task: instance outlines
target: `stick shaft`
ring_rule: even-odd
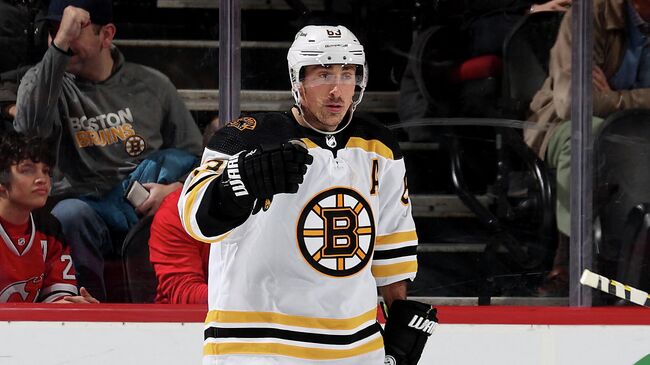
[[[580,280],[581,284],[586,285],[591,287],[613,295],[639,305],[647,307],[650,307],[650,294],[646,292],[618,282],[607,278],[601,275],[597,274],[585,269]]]

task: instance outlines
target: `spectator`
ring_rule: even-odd
[[[47,1],[33,0],[20,1],[10,0],[0,0],[0,48],[3,52],[0,61],[0,133],[4,130],[12,130],[11,124],[15,117],[15,111],[16,95],[19,81],[23,74],[41,58],[47,46],[47,33],[44,29],[44,18],[47,7]]]
[[[220,121],[218,117],[219,116],[214,116],[206,126],[203,133],[202,138],[203,145],[205,146],[207,145],[214,134],[220,127]]]
[[[498,6],[492,1],[484,1],[470,2],[468,6],[468,13],[465,17],[469,17],[467,44],[465,46],[467,50],[465,56],[470,58],[488,54],[501,55],[504,42],[514,26],[527,14],[551,11],[566,12],[571,4],[571,0],[552,0],[540,3],[536,1],[526,0],[503,0],[498,2],[502,6]]]
[[[439,20],[431,28],[419,34],[414,41],[409,54],[409,60],[401,81],[398,109],[399,119],[403,122],[413,121],[421,118],[440,117],[514,117],[497,102],[500,94],[500,88],[498,82],[503,67],[501,59],[504,43],[516,24],[528,14],[549,11],[566,12],[572,0],[552,0],[540,3],[529,0],[468,1],[463,8],[463,24],[456,24],[452,15]],[[412,127],[405,130],[411,141],[431,141],[438,137],[429,127]]]
[[[178,202],[181,192],[181,188],[166,197],[156,213],[151,228],[151,233],[149,241],[150,256],[158,281],[155,303],[188,304],[207,304],[208,293],[207,280],[209,249],[209,245],[194,239],[183,229],[178,210]]]
[[[342,26],[306,26],[298,32],[287,56],[293,95],[297,103],[290,112],[257,114],[232,121],[216,132],[204,152],[203,164],[187,178],[179,203],[183,225],[193,238],[210,243],[209,272],[209,312],[206,319],[204,364],[261,364],[276,363],[309,364],[324,358],[343,364],[416,363],[435,324],[435,310],[429,305],[406,299],[406,281],[415,277],[417,240],[406,184],[404,161],[394,136],[382,125],[353,117],[354,110],[361,100],[367,83],[367,68],[364,48],[350,31]],[[389,307],[389,315],[383,339],[376,321],[377,286]],[[413,317],[424,325],[408,329],[408,323]]]
[[[0,236],[4,242],[0,247],[0,303],[17,302],[98,303],[82,286],[80,296],[76,288],[75,274],[68,246],[64,243],[62,231],[58,221],[50,214],[42,210],[34,210],[44,206],[51,186],[50,169],[53,158],[49,151],[49,145],[39,138],[35,137],[27,138],[14,132],[9,132],[0,141]]]
[[[207,304],[207,274],[209,251],[209,246],[192,238],[183,228],[180,218],[177,205],[181,192],[180,188],[166,197],[155,215],[151,228],[149,243],[150,259],[157,277],[156,303],[185,304]],[[219,128],[219,119],[216,115],[205,128],[202,138],[204,147]]]
[[[531,4],[529,9],[529,13],[537,12],[550,11],[555,11],[566,12],[570,6],[572,0],[551,0],[540,4],[536,3]]]
[[[648,23],[650,19],[650,3],[643,0],[598,0],[594,2],[593,86],[593,133],[597,133],[606,117],[616,111],[631,108],[650,108],[650,56]],[[548,165],[556,170],[557,190],[557,224],[560,236],[552,270],[539,290],[544,295],[568,295],[568,248],[570,233],[570,189],[571,111],[571,26],[572,16],[570,12],[563,19],[556,42],[551,51],[549,76],[531,103],[532,116],[530,120],[545,128],[527,129],[524,133],[525,142],[545,160]]]
[[[3,49],[3,56],[0,60],[0,73],[15,69],[24,66],[34,65],[42,55],[46,48],[47,34],[44,30],[44,16],[49,2],[45,0],[26,0],[22,1],[8,0],[0,0],[0,48]]]
[[[112,22],[112,2],[108,0],[52,0],[47,13],[50,29],[50,46],[40,62],[26,73],[19,86],[15,127],[19,131],[47,138],[56,146],[58,160],[56,173],[61,177],[54,183],[53,196],[63,198],[51,211],[59,219],[71,247],[80,283],[89,288],[98,298],[105,299],[104,257],[113,254],[113,242],[118,242],[137,221],[136,212],[142,215],[153,214],[165,196],[182,185],[176,181],[190,170],[201,148],[200,132],[171,82],[164,75],[147,67],[125,62],[123,56],[112,43],[116,28]],[[140,180],[150,192],[149,197],[134,210],[121,196],[131,180]]]

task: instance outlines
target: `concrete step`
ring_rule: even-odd
[[[179,89],[218,89],[219,59],[219,41],[215,39],[159,39],[125,38],[115,40],[114,44],[120,49],[128,61],[145,65],[156,69],[168,76]],[[291,42],[285,41],[257,40],[245,40],[241,42],[241,89],[268,90],[284,90],[290,87],[286,59]],[[378,65],[371,70],[371,86],[373,90],[391,91],[398,89],[391,79],[390,71],[382,70],[383,59],[368,60]]]
[[[409,194],[413,207],[412,213],[415,217],[438,218],[454,218],[475,217],[474,213],[467,208],[458,196],[449,194]],[[486,195],[480,195],[476,197],[483,206],[488,206],[494,202],[494,197]]]

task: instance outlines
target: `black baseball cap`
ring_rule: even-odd
[[[92,24],[105,25],[112,22],[113,15],[112,6],[112,0],[52,0],[50,3],[46,19],[52,21],[60,22],[65,8],[70,5],[76,7],[81,8],[89,12]]]

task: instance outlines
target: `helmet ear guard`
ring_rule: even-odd
[[[325,134],[334,134],[344,129],[350,122],[355,109],[362,99],[368,79],[368,70],[363,47],[353,33],[343,26],[315,26],[311,25],[303,28],[297,33],[294,41],[289,50],[287,57],[291,86],[291,91],[300,114],[304,115],[301,106],[301,96],[300,89],[302,85],[301,75],[302,67],[316,65],[324,66],[340,64],[345,65],[349,64],[358,66],[355,84],[358,89],[348,112],[349,116],[346,124],[342,127],[333,132],[323,131],[315,128],[305,121],[312,129]]]

